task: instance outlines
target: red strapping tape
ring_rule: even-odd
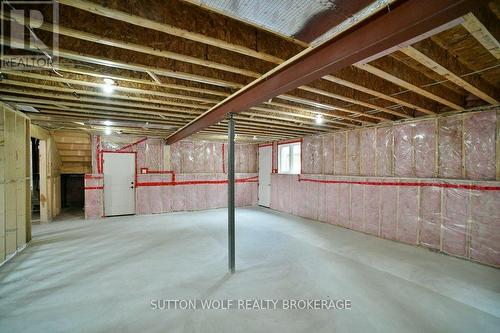
[[[229,181],[225,180],[191,180],[187,181],[183,181],[161,182],[150,182],[136,183],[136,187],[155,186],[171,186],[194,185],[208,185],[221,184],[225,184]],[[241,183],[258,182],[258,176],[253,177],[245,178],[235,180],[236,183]]]
[[[460,189],[464,189],[484,191],[500,191],[500,186],[488,186],[476,185],[460,184],[438,183],[429,183],[407,182],[397,183],[399,182],[381,182],[359,181],[328,180],[311,179],[301,178],[300,179],[300,175],[298,181],[312,182],[330,184],[354,184],[358,185],[379,186],[397,186],[430,187],[449,188]]]
[[[103,179],[103,176],[100,176],[88,175],[89,174],[85,175],[85,179]]]
[[[92,187],[84,187],[84,190],[100,190],[104,188],[103,186],[96,186]]]
[[[116,150],[116,152],[120,152],[131,147],[141,143],[147,140],[147,137],[144,138],[138,141],[127,145],[120,148]]]

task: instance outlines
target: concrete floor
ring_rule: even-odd
[[[260,208],[246,208],[237,210],[237,273],[231,276],[227,274],[226,210],[110,218],[100,222],[73,220],[33,227],[34,237],[30,246],[0,269],[0,332],[281,332],[500,332],[500,270],[475,263],[378,238],[322,223],[310,221]],[[350,299],[353,310],[151,310],[151,299],[293,299]]]

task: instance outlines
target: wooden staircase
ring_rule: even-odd
[[[90,134],[78,131],[53,131],[51,133],[56,143],[62,163],[61,170],[61,174],[80,174],[91,173],[91,151],[92,147]]]

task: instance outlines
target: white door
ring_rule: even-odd
[[[258,192],[259,190],[258,201],[259,205],[267,207],[270,207],[271,191],[271,184],[272,162],[272,146],[268,146],[264,147],[259,147],[259,183]]]
[[[104,202],[105,216],[135,214],[135,154],[133,153],[103,153],[103,165],[104,187]]]

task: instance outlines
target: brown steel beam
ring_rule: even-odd
[[[296,33],[294,37],[305,42],[310,43],[328,31],[333,27],[341,23],[372,3],[372,0],[338,0],[334,2],[326,2],[325,7],[328,8],[309,19],[298,33]]]
[[[396,46],[466,14],[474,8],[487,2],[482,0],[408,0],[398,4],[387,13],[380,13],[354,27],[336,38],[331,39],[316,47],[307,49],[264,75],[227,98],[167,138],[167,143],[171,144],[195,133],[223,119],[227,113],[235,113],[242,112],[255,105],[281,94],[303,85],[382,52],[387,49]]]

